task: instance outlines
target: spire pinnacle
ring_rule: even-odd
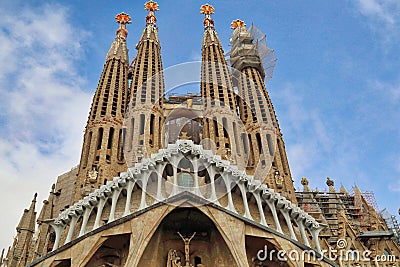
[[[246,27],[246,26],[245,22],[239,19],[235,19],[237,20],[233,20],[231,24],[231,29],[233,29],[233,30],[238,28],[241,27]]]
[[[205,29],[210,28],[214,28],[214,22],[212,18],[211,19],[211,14],[214,14],[215,9],[214,8],[214,7],[208,4],[204,4],[206,5],[202,5],[200,9],[200,13],[205,15],[204,24]]]
[[[121,25],[120,26],[118,30],[116,31],[117,37],[120,37],[125,40],[127,35],[128,35],[128,31],[126,28],[126,24],[130,24],[132,23],[131,18],[129,15],[124,12],[117,14],[115,18],[117,23]]]
[[[131,17],[127,14],[124,12],[119,13],[121,14],[117,14],[115,18],[117,23],[122,24],[129,24],[133,23],[131,21]]]
[[[149,1],[144,4],[145,8],[145,10],[149,11],[148,15],[146,17],[146,23],[147,25],[152,24],[150,25],[155,25],[157,20],[154,12],[159,10],[159,6],[157,2],[151,1]]]

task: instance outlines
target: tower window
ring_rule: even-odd
[[[107,149],[111,149],[112,148],[112,144],[114,132],[114,128],[110,128],[109,136],[108,141]]]
[[[219,137],[219,133],[218,128],[217,118],[215,117],[213,118],[214,128],[215,136],[218,137]]]
[[[122,162],[123,160],[123,142],[122,129],[119,130],[118,144],[118,148],[117,157],[119,162]]]
[[[97,150],[101,149],[103,136],[103,130],[104,132],[103,128],[99,128],[98,139],[97,146]]]
[[[150,134],[153,134],[154,132],[154,122],[155,118],[154,114],[151,114],[150,117]]]
[[[268,149],[269,149],[270,156],[273,156],[274,154],[274,149],[271,137],[271,135],[269,134],[266,135],[268,145]]]
[[[228,128],[227,123],[227,119],[225,117],[222,119],[223,127],[224,137],[226,138],[230,137],[228,135],[228,130],[227,132]]]
[[[261,138],[260,133],[257,133],[256,136],[257,143],[259,152],[260,154],[264,154],[263,153]]]
[[[87,144],[86,142],[87,146],[85,147],[85,151],[83,155],[84,159],[83,157],[83,168],[86,168],[88,160],[89,155],[90,147],[92,140],[92,132],[90,132],[88,137]]]
[[[141,114],[140,117],[140,135],[144,134],[145,122],[145,118],[144,114]]]

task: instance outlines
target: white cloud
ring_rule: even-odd
[[[61,6],[46,5],[39,8],[21,8],[18,21],[10,10],[0,11],[0,67],[0,90],[1,108],[0,123],[1,127],[0,138],[0,182],[4,191],[0,196],[4,218],[0,232],[0,248],[10,245],[15,234],[15,228],[24,208],[29,207],[33,194],[38,191],[40,200],[47,198],[51,184],[55,182],[57,176],[68,170],[78,163],[86,117],[90,103],[91,94],[81,90],[85,83],[78,73],[77,64],[82,52],[80,42],[86,38],[87,34],[71,25],[67,18],[68,10]],[[37,202],[37,212],[41,206],[41,201]]]
[[[365,16],[372,18],[372,19],[384,22],[387,26],[392,27],[396,23],[397,17],[396,11],[400,8],[398,1],[388,0],[356,0],[356,2],[360,12]]]
[[[369,20],[369,24],[372,29],[376,32],[380,34],[383,40],[385,45],[391,44],[393,41],[398,39],[399,37],[398,29],[400,25],[400,1],[396,0],[355,0],[355,5],[357,10],[364,16]]]
[[[400,194],[400,177],[399,180],[395,182],[394,182],[388,186],[389,190],[393,192],[399,192]]]
[[[400,80],[396,82],[387,82],[376,80],[369,82],[369,87],[375,90],[377,90],[383,95],[387,97],[391,102],[395,102],[399,100],[400,100]]]

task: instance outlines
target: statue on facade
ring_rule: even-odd
[[[170,249],[168,253],[167,263],[167,267],[182,267],[181,262],[181,260],[177,253],[177,251],[173,249]]]
[[[194,232],[192,236],[190,238],[182,236],[179,231],[178,234],[182,239],[184,241],[185,253],[185,263],[184,267],[192,267],[192,265],[190,263],[190,242],[194,237],[196,234],[196,232]]]
[[[283,187],[283,183],[284,179],[282,175],[279,174],[281,173],[277,170],[276,169],[275,174],[274,176],[277,187],[277,188],[282,189]]]
[[[94,166],[93,169],[89,171],[88,172],[88,177],[87,177],[89,182],[92,183],[96,183],[97,181],[98,176],[98,172]]]

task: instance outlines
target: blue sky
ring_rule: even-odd
[[[326,0],[226,1],[209,1],[216,8],[215,24],[225,51],[229,50],[230,22],[239,17],[249,25],[253,23],[267,35],[267,43],[275,52],[278,59],[273,77],[267,84],[282,129],[296,188],[300,187],[301,176],[306,176],[310,181],[311,188],[326,189],[325,181],[328,175],[335,181],[337,189],[343,184],[350,192],[355,184],[363,191],[374,191],[380,210],[386,208],[394,215],[400,207],[400,32],[400,2],[396,0]],[[34,193],[39,192],[39,207],[58,176],[78,164],[84,129],[91,101],[109,48],[117,27],[113,17],[123,10],[132,16],[133,24],[129,26],[128,44],[131,59],[136,55],[135,47],[145,23],[146,12],[141,1],[40,1],[3,0],[0,5],[0,180],[3,190],[0,200],[3,217],[0,233],[0,247],[11,245],[16,226],[24,208],[28,207]],[[201,1],[159,1],[160,10],[157,14],[164,67],[200,59],[203,25],[199,9]]]

